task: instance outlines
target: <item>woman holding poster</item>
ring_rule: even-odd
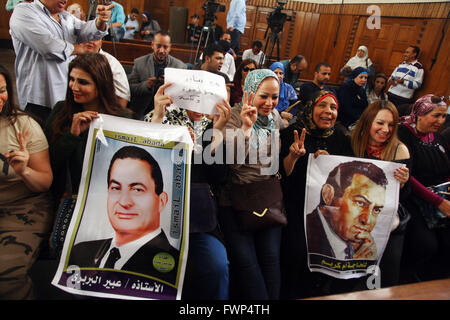
[[[90,53],[77,56],[69,65],[69,77],[66,100],[58,102],[52,110],[46,125],[46,134],[49,141],[52,167],[55,177],[52,187],[55,199],[59,200],[64,192],[67,178],[71,181],[71,194],[77,194],[80,181],[88,131],[91,122],[101,113],[118,116],[123,116],[131,118],[130,114],[120,106],[114,93],[113,78],[109,64],[102,54]]]
[[[363,113],[351,133],[351,141],[354,154],[358,157],[397,162],[406,164],[408,166],[399,168],[394,172],[394,176],[400,183],[401,188],[400,195],[400,201],[405,201],[410,193],[410,189],[408,184],[410,159],[408,148],[398,139],[397,134],[399,119],[397,108],[390,101],[376,101],[369,106]],[[380,264],[382,287],[399,285],[400,264],[403,246],[405,224],[410,216],[399,216],[398,213],[395,217],[390,238],[382,259]]]
[[[281,132],[280,171],[283,175],[282,183],[288,221],[287,228],[283,231],[282,254],[283,284],[282,293],[287,299],[311,296],[321,295],[323,282],[329,277],[322,274],[309,272],[307,262],[307,250],[304,221],[304,207],[308,156],[304,156],[312,152],[316,155],[325,154],[351,156],[352,152],[349,139],[335,124],[338,114],[338,102],[333,93],[326,91],[319,91],[310,100],[306,102],[304,110],[298,118],[297,122]]]
[[[189,250],[182,299],[191,300],[225,300],[229,298],[228,288],[229,284],[228,259],[226,249],[222,242],[222,236],[217,221],[217,208],[215,199],[212,195],[215,186],[224,182],[227,177],[225,164],[215,164],[209,165],[203,161],[203,156],[198,163],[194,155],[194,162],[191,167],[190,218]],[[193,140],[199,139],[203,145],[203,150],[207,150],[208,139],[203,139],[206,130],[216,129],[219,133],[230,118],[231,107],[225,99],[220,103],[215,104],[219,114],[213,116],[213,121],[204,114],[190,110],[173,107],[168,108],[174,100],[163,91],[173,83],[166,83],[159,88],[154,97],[154,109],[143,118],[148,122],[182,126],[186,126],[191,133]],[[200,132],[195,132],[196,123],[200,124]],[[217,136],[212,136],[215,142],[221,144]]]

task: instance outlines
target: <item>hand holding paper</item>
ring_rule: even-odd
[[[171,97],[175,106],[181,108],[205,114],[217,114],[219,113],[216,107],[216,103],[222,103],[222,99],[227,99],[227,92],[224,78],[216,74],[201,70],[187,70],[181,69],[165,68],[165,83],[173,83],[170,87],[165,90],[165,94]]]
[[[164,117],[166,111],[166,107],[172,105],[173,101],[171,97],[167,95],[165,95],[165,90],[173,84],[171,83],[167,83],[159,87],[154,97],[154,111],[152,119],[151,123],[152,122],[157,123],[161,123]]]

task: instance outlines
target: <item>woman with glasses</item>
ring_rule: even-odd
[[[234,78],[233,83],[233,87],[231,87],[230,100],[230,105],[234,107],[234,104],[242,102],[243,93],[243,89],[246,77],[253,70],[257,69],[256,65],[257,65],[255,61],[250,59],[246,59],[248,60],[243,60],[237,69]]]

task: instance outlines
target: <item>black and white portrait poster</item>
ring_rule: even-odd
[[[70,293],[100,297],[128,299],[160,299],[169,300],[180,299],[183,283],[187,257],[189,221],[190,158],[192,147],[192,140],[186,127],[155,124],[101,114],[90,126],[78,196],[56,275],[52,284]]]
[[[308,253],[308,264],[311,271],[317,271],[342,279],[362,277],[379,264],[389,238],[394,217],[398,207],[400,183],[394,178],[394,169],[404,165],[391,162],[339,156],[321,155],[316,158],[310,153],[308,161],[304,216]]]

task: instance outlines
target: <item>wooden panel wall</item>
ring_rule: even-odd
[[[284,59],[299,54],[306,56],[310,66],[301,76],[307,79],[312,78],[314,65],[319,62],[326,61],[332,65],[333,72],[331,82],[340,83],[343,79],[338,75],[338,71],[350,57],[354,56],[358,45],[366,45],[369,50],[369,55],[374,63],[376,71],[390,74],[395,66],[401,61],[402,53],[409,44],[416,44],[423,50],[419,59],[425,67],[425,83],[419,94],[431,92],[448,95],[450,91],[450,59],[448,53],[450,49],[450,23],[444,24],[449,15],[450,2],[422,3],[408,3],[377,4],[381,10],[381,30],[371,30],[366,27],[368,4],[329,5],[289,1],[284,8],[286,13],[292,17],[292,21],[286,23],[281,35],[280,50],[280,58]],[[115,0],[123,5],[126,13],[136,6],[140,11],[147,10],[158,21],[163,29],[168,29],[170,16],[169,11],[170,6],[186,7],[190,16],[196,13],[202,17],[204,13],[202,6],[205,1],[195,0]],[[244,34],[241,38],[241,50],[249,48],[253,40],[264,40],[264,35],[267,28],[267,16],[277,4],[277,0],[247,0],[247,25]],[[0,0],[0,38],[10,39],[8,23],[11,14],[3,10],[7,0]],[[219,3],[226,6],[226,12],[217,13],[219,25],[226,29],[226,16],[231,0],[218,0]],[[69,0],[69,4],[75,2],[80,3],[87,12],[88,0]],[[442,36],[442,44],[438,52],[438,46]],[[435,59],[434,67],[430,67]]]

